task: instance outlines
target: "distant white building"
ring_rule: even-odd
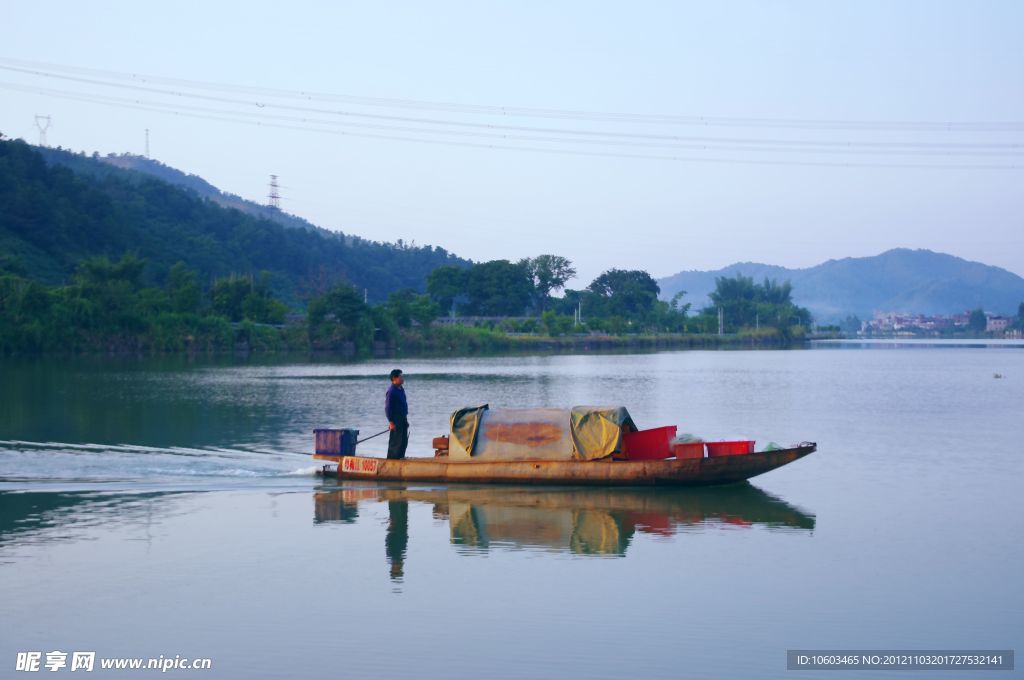
[[[1010,319],[1006,317],[995,315],[987,315],[987,318],[985,332],[1003,332],[1010,324]]]

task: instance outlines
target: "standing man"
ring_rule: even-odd
[[[404,379],[401,369],[393,369],[390,374],[391,384],[387,391],[385,399],[385,412],[389,425],[390,432],[387,459],[404,459],[408,443],[409,424],[408,419],[408,405],[403,385]]]

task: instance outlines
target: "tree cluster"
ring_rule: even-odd
[[[310,349],[318,350],[339,350],[366,351],[379,342],[387,346],[396,346],[404,333],[417,327],[421,334],[428,333],[431,324],[438,314],[438,307],[428,295],[418,293],[412,289],[403,289],[392,293],[384,304],[370,306],[352,286],[341,284],[312,300],[307,310],[306,327]]]
[[[683,294],[676,295],[670,303],[658,299],[660,289],[655,280],[645,271],[635,270],[609,269],[596,278],[583,290],[566,290],[565,295],[555,304],[555,309],[564,315],[575,315],[586,330],[602,331],[613,334],[649,332],[685,332],[687,328],[687,315],[690,304],[679,304]]]
[[[287,308],[269,292],[268,277],[228,276],[217,280],[205,293],[200,287],[196,273],[182,263],[172,265],[164,286],[147,285],[145,277],[146,261],[133,254],[128,254],[114,262],[103,256],[87,258],[80,263],[68,285],[50,286],[12,274],[0,275],[0,352],[77,351],[113,350],[118,351],[174,351],[191,348],[228,349],[240,340],[247,341],[254,324],[283,324]]]
[[[560,289],[576,273],[569,259],[556,255],[541,255],[534,258],[527,258],[514,263],[508,260],[496,260],[475,264],[467,268],[452,266],[438,267],[427,276],[427,291],[443,313],[458,313],[469,316],[519,316],[543,313],[552,300],[551,294]]]
[[[792,300],[792,286],[788,281],[781,284],[766,278],[763,283],[755,283],[752,278],[739,275],[735,277],[716,277],[716,289],[710,295],[712,304],[702,310],[696,320],[698,328],[707,333],[717,332],[720,312],[725,333],[734,333],[770,327],[786,338],[804,335],[811,326],[812,317],[808,309],[796,305]],[[848,323],[855,323],[854,319],[849,319]]]
[[[646,271],[613,269],[603,273],[582,290],[565,289],[562,297],[553,297],[576,273],[571,261],[563,256],[545,254],[515,262],[498,260],[476,264],[469,268],[441,267],[432,271],[427,280],[427,291],[442,314],[485,317],[533,317],[520,320],[513,329],[522,332],[546,332],[552,335],[561,335],[572,332],[603,331],[616,334],[631,332],[685,332],[689,304],[680,304],[681,293],[670,302],[658,300],[659,286]]]

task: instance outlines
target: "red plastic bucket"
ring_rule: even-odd
[[[678,443],[672,444],[672,449],[674,456],[678,459],[692,459],[704,457],[704,442],[691,442],[689,443]]]
[[[755,441],[727,441],[725,442],[706,442],[706,445],[709,457],[713,457],[735,455],[746,455],[754,452]]]
[[[670,442],[676,436],[677,426],[667,426],[623,434],[622,451],[628,460],[652,460],[669,458],[671,454]]]

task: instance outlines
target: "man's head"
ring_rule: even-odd
[[[395,385],[402,385],[404,382],[404,378],[401,369],[395,369],[390,372],[391,383]]]

